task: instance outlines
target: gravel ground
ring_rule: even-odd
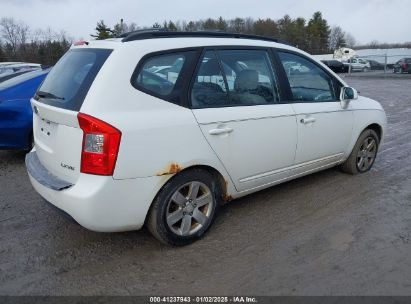
[[[364,95],[381,101],[388,115],[388,131],[374,167],[369,173],[358,176],[350,176],[332,169],[280,185],[235,201],[223,207],[213,227],[204,239],[184,248],[169,248],[158,243],[145,231],[109,234],[91,232],[68,220],[52,208],[32,189],[25,171],[23,152],[0,151],[0,295],[172,295],[236,295],[240,294],[263,295],[411,295],[411,81],[404,79],[368,79],[356,77],[345,79]]]

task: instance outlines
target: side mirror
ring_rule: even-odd
[[[351,87],[342,87],[340,95],[340,100],[343,101],[348,101],[358,99],[358,94],[357,90]]]

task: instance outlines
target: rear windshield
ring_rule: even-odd
[[[108,49],[74,49],[68,51],[57,63],[52,69],[36,93],[35,99],[43,103],[53,106],[74,111],[79,111],[91,85],[100,69],[112,51]]]

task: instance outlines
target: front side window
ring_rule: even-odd
[[[285,52],[279,52],[279,56],[289,82],[292,94],[292,101],[297,102],[317,102],[336,101],[336,93],[334,89],[334,79],[318,66],[314,63],[306,59],[301,56]]]
[[[238,106],[263,105],[277,103],[279,102],[278,83],[274,75],[269,57],[267,51],[263,50],[220,50],[216,51],[207,51],[204,56],[195,78],[191,93],[192,104],[193,108]]]

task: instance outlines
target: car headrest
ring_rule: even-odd
[[[209,59],[208,61],[201,65],[198,75],[201,76],[208,76],[219,75],[220,73],[220,68],[217,59]]]
[[[235,82],[234,86],[236,91],[247,91],[257,89],[258,85],[258,81],[259,77],[258,78],[258,73],[256,70],[246,69],[239,72],[235,81]]]

